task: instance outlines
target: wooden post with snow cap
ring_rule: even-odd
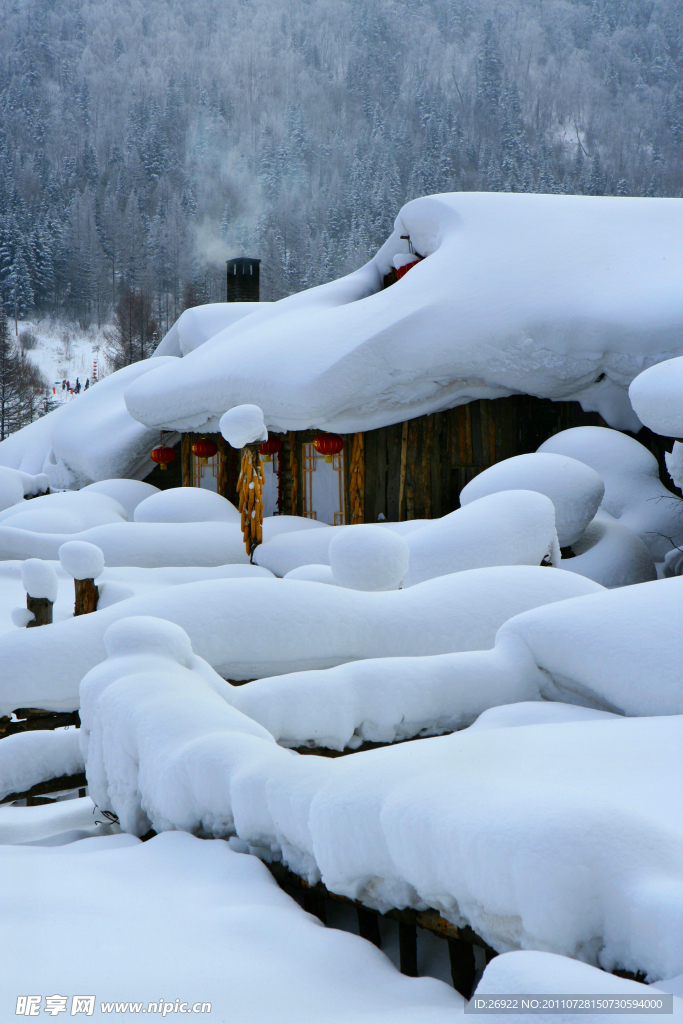
[[[220,433],[232,447],[242,449],[241,470],[237,485],[239,499],[238,506],[241,516],[241,523],[246,552],[252,562],[255,549],[262,541],[263,511],[263,488],[265,481],[259,449],[262,443],[268,439],[268,432],[264,422],[263,412],[257,405],[244,405],[235,407],[224,414],[220,421]]]
[[[59,548],[58,555],[63,569],[74,578],[75,596],[74,616],[90,613],[96,611],[99,598],[99,590],[94,580],[100,576],[104,568],[104,556],[102,550],[95,545],[84,541],[68,541]]]
[[[58,585],[58,579],[53,567],[40,559],[32,558],[22,562],[22,580],[27,593],[26,609],[18,609],[12,616],[16,624],[27,628],[51,624],[53,620],[53,604],[57,597]]]

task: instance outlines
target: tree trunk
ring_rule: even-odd
[[[34,613],[35,619],[27,624],[27,628],[49,624],[53,623],[53,603],[46,598],[34,598],[28,595],[26,601],[28,610]]]
[[[99,590],[92,578],[81,580],[74,580],[75,588],[75,601],[74,616],[90,613],[96,611],[99,595]]]

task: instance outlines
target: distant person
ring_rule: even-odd
[[[74,390],[76,394],[79,394],[81,390],[81,386],[79,378],[77,377],[76,385]]]
[[[85,383],[84,390],[88,390],[89,386],[90,386],[90,382],[89,378],[87,378]]]
[[[66,387],[66,380],[63,380],[62,383],[62,391],[65,391]]]

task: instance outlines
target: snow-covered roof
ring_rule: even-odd
[[[453,193],[416,199],[401,210],[392,235],[372,260],[352,275],[259,308],[227,327],[177,361],[139,379],[126,388],[125,400],[132,417],[153,428],[217,430],[221,414],[235,406],[251,402],[263,408],[268,427],[277,430],[323,428],[346,432],[375,428],[479,399],[523,393],[556,400],[579,400],[585,410],[597,410],[614,428],[640,428],[627,396],[629,382],[645,367],[683,352],[683,246],[683,204],[682,200],[485,193]],[[382,278],[408,249],[407,234],[417,252],[426,257],[390,289],[382,289]]]
[[[92,482],[125,477],[137,478],[146,476],[154,467],[149,455],[151,449],[159,440],[159,431],[144,426],[131,417],[124,403],[123,392],[132,381],[151,371],[180,360],[168,356],[134,363],[108,376],[75,398],[13,434],[0,443],[0,465],[20,470],[30,474],[47,474],[51,488],[77,488]]]

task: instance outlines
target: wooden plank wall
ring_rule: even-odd
[[[576,402],[553,402],[525,396],[514,396],[504,399],[475,401],[455,409],[365,433],[365,522],[376,522],[381,513],[390,521],[418,518],[437,518],[459,507],[459,494],[466,483],[491,464],[518,454],[535,451],[544,440],[562,430],[581,425],[605,425],[597,413],[585,413]],[[405,474],[400,470],[405,447]],[[403,494],[400,485],[404,475]]]

